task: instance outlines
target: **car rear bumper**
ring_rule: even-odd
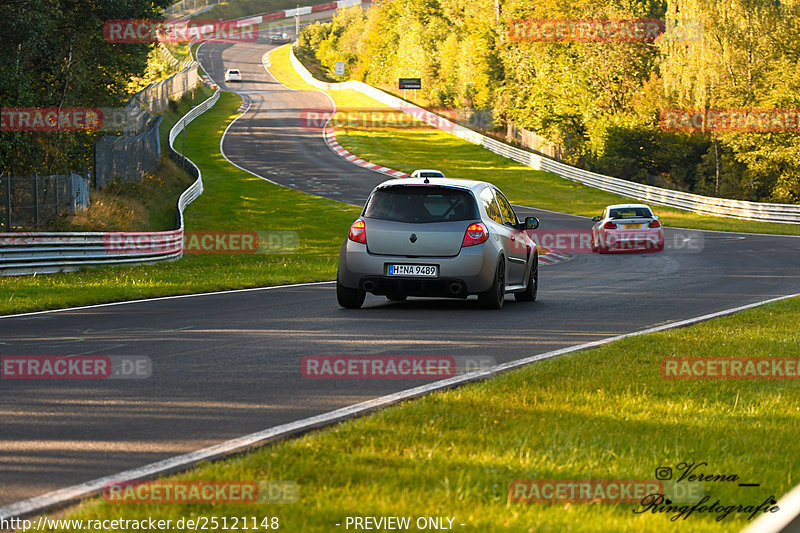
[[[341,249],[339,258],[338,279],[341,284],[350,288],[358,288],[378,295],[393,294],[415,296],[438,296],[463,298],[489,289],[493,283],[499,253],[490,241],[461,249],[459,255],[452,257],[425,257],[411,258],[404,256],[377,255],[368,252],[366,245],[346,240]],[[407,277],[403,276],[387,276],[387,268],[391,264],[438,265],[438,278]]]

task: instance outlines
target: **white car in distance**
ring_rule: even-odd
[[[224,78],[225,82],[231,82],[235,81],[242,82],[242,77],[240,71],[237,69],[229,69],[225,71],[225,76]]]
[[[430,169],[419,169],[414,171],[410,176],[412,178],[445,178],[445,175],[441,171]]]

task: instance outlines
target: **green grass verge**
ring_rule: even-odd
[[[224,461],[207,464],[169,479],[214,480],[284,480],[299,483],[299,502],[288,505],[114,505],[97,499],[68,514],[70,518],[94,519],[209,516],[278,516],[282,530],[294,532],[337,532],[347,516],[454,516],[464,531],[568,531],[605,532],[674,531],[703,532],[736,531],[748,523],[747,514],[735,513],[717,522],[718,514],[698,513],[673,522],[674,513],[634,513],[636,503],[517,503],[508,500],[508,483],[518,479],[654,479],[655,468],[687,462],[707,463],[700,472],[738,475],[738,482],[760,483],[758,488],[740,488],[736,482],[704,483],[705,494],[725,505],[758,505],[770,496],[780,497],[799,481],[800,471],[795,459],[800,453],[797,429],[800,424],[800,384],[796,381],[678,381],[661,379],[660,360],[675,356],[796,356],[800,340],[794,319],[800,312],[800,299],[790,299],[690,327],[625,339],[596,349],[547,360],[489,380],[393,406],[374,414]]]
[[[136,267],[106,267],[56,275],[8,277],[0,280],[4,289],[0,294],[0,314],[4,314],[150,297],[331,279],[335,278],[338,249],[349,225],[359,212],[358,208],[274,185],[231,166],[219,153],[219,141],[226,126],[235,116],[241,99],[232,93],[223,93],[215,107],[192,122],[187,129],[186,155],[202,169],[205,193],[186,210],[186,227],[190,230],[297,230],[300,245],[296,252],[280,254],[188,255],[176,262]],[[166,132],[171,125],[166,119],[163,126]],[[183,111],[192,104],[183,104]]]
[[[165,45],[166,47],[171,53],[178,61],[187,61],[193,59],[188,42],[178,42],[176,43],[169,43]]]
[[[449,177],[490,181],[499,187],[513,203],[578,215],[591,216],[600,215],[606,205],[636,201],[561,178],[554,174],[535,170],[505,158],[439,130],[428,127],[383,129],[375,128],[369,129],[336,127],[337,141],[347,150],[365,160],[409,173],[418,168],[434,168],[442,171]],[[707,216],[654,204],[653,208],[661,217],[663,223],[668,226],[721,231],[800,235],[800,225],[753,222],[722,217]],[[301,79],[289,62],[289,47],[285,45],[271,54],[271,73],[288,86],[299,89],[316,90]],[[356,91],[327,91],[340,110],[359,108],[386,108],[388,107]]]

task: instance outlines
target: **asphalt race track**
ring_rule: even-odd
[[[332,283],[159,300],[38,314],[0,319],[0,355],[75,355],[88,354],[149,356],[154,364],[152,378],[139,380],[1,380],[0,390],[0,506],[103,476],[423,383],[406,380],[311,380],[301,377],[300,358],[309,355],[465,355],[494,357],[498,363],[800,291],[800,239],[787,237],[666,230],[667,242],[700,242],[694,249],[671,249],[659,254],[602,255],[578,252],[570,261],[541,268],[539,301],[521,304],[509,297],[502,312],[480,310],[476,300],[411,300],[397,304],[369,295],[363,309],[345,311],[337,306]],[[201,58],[208,73],[223,86],[224,68],[239,67],[246,81],[228,89],[250,93],[252,108],[231,127],[223,147],[234,163],[279,183],[343,201],[359,203],[384,176],[343,161],[326,147],[319,131],[304,130],[299,120],[302,109],[330,107],[330,101],[322,94],[287,90],[268,75],[260,64],[268,44],[203,45]],[[543,211],[519,209],[520,214],[534,213],[541,218],[542,228],[590,229],[589,219]]]
[[[321,130],[311,128],[302,118],[306,112],[331,112],[334,108],[332,101],[322,92],[297,91],[284,87],[265,71],[261,61],[265,51],[276,47],[257,43],[231,45],[206,43],[199,50],[198,56],[206,71],[222,89],[245,94],[251,101],[251,107],[245,115],[230,127],[223,143],[224,154],[241,167],[276,183],[340,201],[362,205],[372,188],[390,177],[345,162],[323,142]],[[243,81],[225,84],[224,71],[233,66],[241,70]]]

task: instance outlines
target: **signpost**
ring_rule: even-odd
[[[414,98],[416,101],[416,90],[421,89],[421,78],[399,78],[399,89],[403,89],[403,98],[406,99],[405,90],[408,89],[412,89],[415,91]]]
[[[341,61],[337,61],[336,63],[335,61],[335,74],[338,76],[344,75],[345,71],[345,63]]]

